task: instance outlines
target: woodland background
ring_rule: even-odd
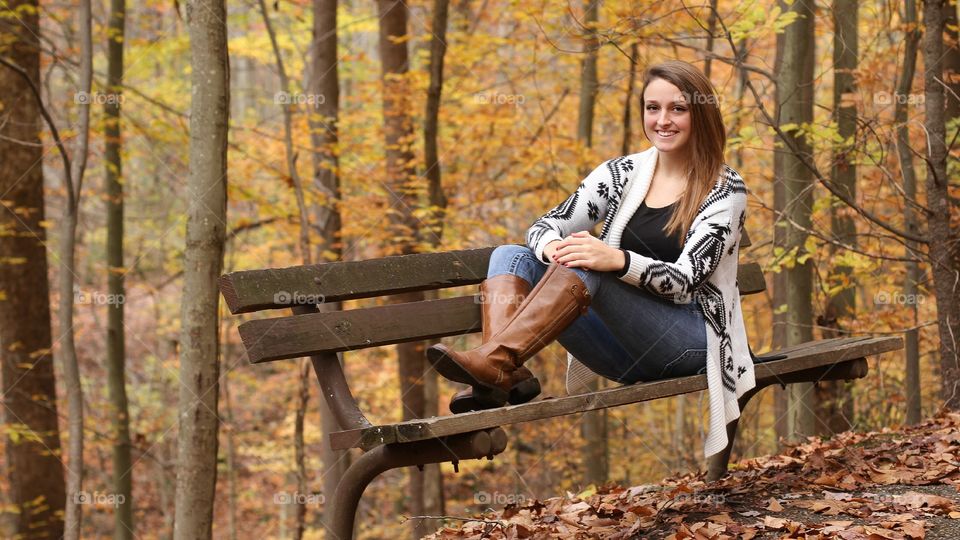
[[[956,1],[750,0],[697,2],[448,0],[171,2],[0,0],[0,336],[4,400],[0,535],[30,537],[200,538],[323,537],[324,502],[346,458],[325,450],[316,383],[297,361],[249,367],[235,327],[245,319],[227,314],[214,283],[222,272],[521,242],[530,222],[561,200],[602,160],[645,149],[637,95],[644,66],[676,57],[702,66],[717,88],[728,133],[727,162],[741,173],[750,191],[747,225],[753,244],[741,257],[760,262],[770,277],[766,294],[745,297],[743,309],[753,350],[758,353],[815,338],[866,333],[905,334],[908,349],[873,359],[869,376],[854,383],[765,391],[744,411],[735,457],[760,457],[804,436],[905,425],[960,403],[957,353],[960,210],[957,152],[960,70]],[[386,473],[369,487],[358,514],[360,538],[427,535],[439,522],[402,521],[401,515],[454,515],[614,482],[632,486],[702,467],[703,396],[694,394],[587,415],[512,426],[510,447],[494,461]],[[446,412],[446,403],[456,388],[425,369],[421,344],[346,353],[345,369],[363,409],[379,422]],[[555,343],[530,363],[550,395],[562,395],[565,352]]]

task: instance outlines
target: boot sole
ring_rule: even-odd
[[[485,396],[486,388],[482,387],[472,387],[473,395],[459,398],[452,398],[449,405],[450,411],[454,414],[501,407],[502,404],[493,403]],[[529,402],[541,393],[541,385],[535,376],[524,380],[513,386],[509,392],[508,403],[514,405]]]
[[[489,404],[489,408],[501,406],[507,402],[510,394],[509,392],[498,387],[491,386],[478,380],[474,376],[441,350],[432,347],[427,349],[427,355],[428,359],[436,371],[446,378],[453,381],[471,385],[475,391],[480,388],[483,395],[482,400],[485,404]]]

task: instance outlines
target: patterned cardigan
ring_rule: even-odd
[[[664,298],[685,304],[697,299],[705,319],[707,340],[707,376],[710,414],[709,431],[704,447],[705,457],[720,452],[727,444],[726,424],[738,418],[741,413],[736,399],[755,386],[753,363],[748,348],[737,282],[739,240],[744,222],[747,196],[745,184],[737,172],[724,165],[715,185],[704,200],[685,238],[681,254],[676,262],[664,262],[629,251],[629,269],[620,279]],[[653,147],[643,152],[606,161],[589,174],[566,200],[535,221],[526,234],[527,245],[546,263],[542,249],[551,241],[564,238],[574,232],[586,231],[603,220],[603,227],[598,239],[613,247],[619,247],[624,228],[645,197],[653,176],[658,153]],[[583,392],[586,382],[598,376],[568,353],[567,389],[571,394]]]

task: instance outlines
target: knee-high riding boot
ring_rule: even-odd
[[[513,374],[525,361],[554,340],[578,317],[586,312],[590,303],[590,295],[584,283],[575,272],[561,265],[552,264],[504,327],[492,336],[489,341],[474,349],[462,352],[454,351],[441,344],[428,348],[427,357],[436,370],[448,379],[482,388],[489,398],[490,403],[501,405],[507,402],[513,378]]]
[[[530,292],[532,286],[524,279],[512,274],[502,274],[487,279],[480,283],[482,320],[482,331],[481,344],[488,342],[492,336],[500,330],[513,315],[523,300]],[[510,404],[526,403],[541,393],[541,386],[538,379],[526,368],[521,367],[512,373],[512,377],[508,400]],[[483,387],[470,387],[454,394],[449,403],[449,410],[455,414],[495,407],[499,404],[489,402],[488,394]]]

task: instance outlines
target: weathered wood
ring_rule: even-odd
[[[449,416],[421,419],[364,429],[349,430],[331,434],[329,443],[336,449],[355,447],[367,449],[383,444],[412,441],[577,413],[677,395],[706,389],[707,383],[705,374],[687,377],[623,386],[588,394],[541,400],[488,411],[480,411]],[[902,337],[859,337],[815,341],[776,352],[786,354],[787,358],[755,365],[755,376],[759,384],[796,381],[786,380],[791,373],[851,360],[902,348]]]
[[[478,295],[459,297],[332,312],[326,312],[248,321],[239,325],[239,331],[248,353],[249,362],[256,363],[306,356],[323,352],[338,352],[475,332],[481,329],[480,305]],[[755,263],[741,264],[738,279],[742,295],[763,291],[765,285],[760,267]]]
[[[219,287],[229,309],[233,314],[253,312],[268,309],[290,308],[296,305],[314,304],[390,295],[396,293],[445,288],[480,283],[486,276],[489,259],[494,247],[396,256],[362,261],[339,262],[272,269],[241,271],[224,274],[220,277]],[[756,274],[762,275],[758,264],[751,262],[750,275],[741,278],[741,293],[758,292]],[[744,233],[741,237],[741,248],[750,244]],[[746,265],[741,264],[741,272]]]
[[[339,262],[271,269],[231,272],[220,277],[220,288],[229,309],[234,314],[252,312],[266,309],[287,308],[300,304],[314,304],[388,295],[405,292],[435,289],[479,283],[485,278],[490,255],[494,247],[476,249],[394,256],[362,261]]]
[[[762,269],[758,263],[745,263],[738,266],[737,285],[741,296],[763,292],[766,288],[766,282]]]
[[[313,355],[323,352],[339,352],[481,331],[479,294],[445,299],[430,300],[352,310],[248,321],[240,325],[238,329],[251,363],[255,363]]]

